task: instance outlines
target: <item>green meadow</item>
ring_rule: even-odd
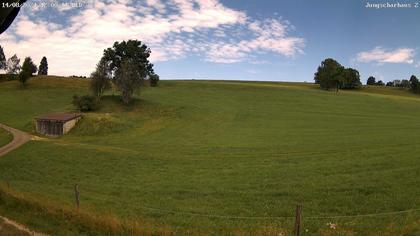
[[[420,207],[420,97],[398,88],[365,87],[356,91],[327,92],[312,84],[298,83],[206,81],[161,81],[158,88],[142,88],[134,103],[125,108],[111,91],[104,97],[100,111],[83,114],[84,118],[69,134],[62,137],[32,141],[0,158],[0,181],[6,182],[15,190],[49,202],[69,207],[74,205],[73,185],[79,183],[81,195],[81,209],[100,215],[113,215],[120,219],[138,220],[167,225],[175,232],[193,232],[205,234],[231,234],[235,232],[253,232],[265,227],[272,227],[287,235],[292,233],[296,203],[303,203],[303,235],[418,235],[420,231],[420,212],[401,212]],[[88,80],[50,77],[38,77],[31,80],[23,90],[16,81],[0,82],[0,122],[33,133],[35,117],[49,112],[74,111],[71,102],[73,94],[86,94]],[[57,235],[62,228],[19,213],[7,213],[0,200],[0,214],[9,214],[42,231]],[[0,130],[0,145],[7,138]],[[68,230],[68,234],[82,234],[78,230]],[[336,229],[329,229],[328,223],[338,224]],[[388,215],[362,215],[396,212]],[[330,216],[353,216],[335,218]]]
[[[0,147],[1,147],[5,145],[10,142],[13,138],[13,136],[5,130],[1,128],[0,129]]]

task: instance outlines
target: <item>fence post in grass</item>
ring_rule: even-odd
[[[297,204],[296,206],[296,210],[295,227],[295,236],[300,236],[301,224],[301,218],[302,208],[302,204]]]
[[[74,185],[75,199],[76,207],[77,211],[79,211],[80,205],[80,195],[79,188],[78,184],[76,184]]]

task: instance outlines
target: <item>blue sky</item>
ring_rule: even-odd
[[[0,36],[0,43],[4,48],[7,56],[17,53],[20,58],[30,56],[37,62],[45,55],[49,59],[50,73],[60,75],[88,75],[92,72],[104,49],[111,46],[113,42],[130,39],[139,39],[151,47],[156,72],[164,79],[217,79],[240,80],[301,81],[313,81],[313,75],[322,60],[331,56],[347,67],[353,67],[360,71],[363,83],[370,74],[384,81],[399,79],[408,79],[410,75],[414,74],[420,77],[420,58],[419,54],[420,30],[420,7],[416,7],[415,1],[399,1],[406,6],[374,5],[366,7],[367,3],[374,4],[388,3],[386,1],[324,0],[313,1],[247,0],[236,1],[226,0],[147,0],[141,1],[119,0],[86,0],[80,5],[69,5],[80,1],[71,0],[61,1],[54,5],[50,0],[29,0],[31,5],[27,5],[9,30]]]

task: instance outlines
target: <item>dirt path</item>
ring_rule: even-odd
[[[0,227],[0,236],[1,234],[10,235],[20,235],[39,236],[48,236],[48,235],[40,233],[33,231],[22,225],[16,222],[4,217],[0,216],[0,219],[3,220],[3,225],[5,224],[11,226],[9,227]]]
[[[27,133],[13,128],[0,123],[0,128],[2,128],[9,132],[13,135],[13,140],[9,143],[2,147],[0,147],[0,156],[2,156],[15,149],[22,145],[28,141],[32,139],[32,135],[31,135]]]
[[[27,133],[13,128],[0,123],[0,128],[2,128],[9,132],[13,135],[13,140],[9,143],[2,147],[0,147],[0,157],[17,148],[24,144],[35,137]],[[46,234],[43,234],[35,232],[20,224],[7,218],[0,216],[0,220],[1,218],[3,220],[5,224],[9,225],[20,231],[24,232],[30,235],[39,236],[43,236]],[[10,229],[2,229],[2,227],[0,227],[0,234],[4,233],[8,233]],[[5,231],[3,230],[7,230],[7,232]]]

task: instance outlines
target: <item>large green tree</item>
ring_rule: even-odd
[[[132,96],[137,88],[141,85],[142,81],[142,80],[139,79],[139,71],[138,71],[136,66],[133,62],[128,59],[124,59],[121,63],[119,68],[117,69],[115,77],[115,83],[117,87],[121,92],[122,99],[125,104],[129,104],[132,99]]]
[[[328,58],[321,62],[321,64],[318,68],[314,78],[315,83],[319,84],[321,88],[329,90],[329,89],[334,88],[338,91],[338,89],[352,89],[360,87],[361,85],[359,72],[352,68],[346,68],[339,63],[335,60],[331,58]]]
[[[48,65],[47,58],[44,56],[41,60],[38,71],[38,75],[48,75]]]
[[[4,52],[2,47],[0,45],[0,70],[5,70],[7,68],[6,59]]]
[[[345,89],[352,89],[357,88],[361,86],[360,77],[360,75],[358,71],[352,68],[347,68],[343,70],[342,69],[342,74],[340,84],[340,88]]]
[[[113,82],[121,92],[124,102],[127,103],[130,101],[133,94],[141,85],[142,80],[150,76],[154,76],[153,64],[148,61],[152,50],[140,41],[136,40],[127,40],[129,41],[115,42],[112,48],[105,49],[101,61],[109,65],[109,69]],[[125,65],[123,69],[123,61]],[[128,79],[134,81],[126,81]]]
[[[32,75],[32,74],[36,73],[37,69],[36,65],[35,65],[30,57],[26,57],[23,63],[22,68],[19,74],[19,81],[23,84],[21,85],[25,85],[27,81]]]
[[[329,90],[329,89],[334,88],[338,89],[339,88],[342,75],[344,68],[340,63],[331,58],[328,58],[323,61],[322,61],[315,74],[315,83],[319,84],[321,88]]]

